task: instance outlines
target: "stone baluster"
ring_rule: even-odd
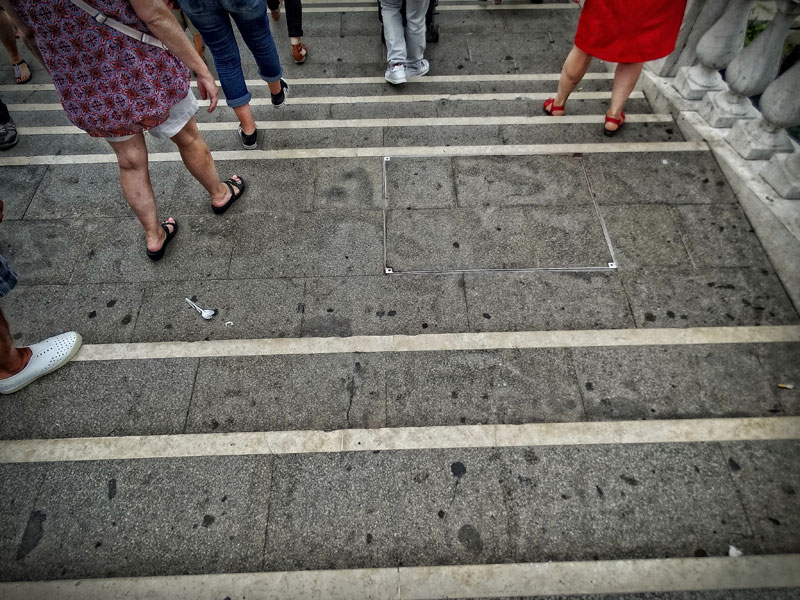
[[[729,90],[708,93],[706,102],[700,110],[701,115],[712,127],[725,128],[732,127],[737,120],[758,118],[758,112],[752,105],[749,98],[762,93],[778,74],[784,41],[795,17],[800,13],[800,0],[776,0],[777,12],[768,26],[755,40],[736,55],[727,68],[725,77]]]
[[[727,138],[728,142],[739,154],[748,159],[770,159],[761,172],[761,176],[770,184],[781,197],[787,198],[800,199],[800,152],[795,149],[784,128],[800,125],[800,65],[799,61],[766,88],[761,99],[762,116],[753,121],[740,121],[735,124]]]
[[[722,15],[701,38],[697,47],[698,65],[681,68],[674,84],[676,88],[683,97],[690,100],[701,100],[709,91],[726,90],[726,85],[719,73],[720,70],[726,68],[743,46],[747,27],[748,18],[755,0],[730,0]],[[717,9],[708,1],[704,11],[710,12]]]

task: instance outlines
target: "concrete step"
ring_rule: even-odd
[[[130,339],[141,344],[130,349],[88,345],[80,359],[7,399],[0,406],[0,439],[38,439],[265,431],[363,429],[493,424],[576,423],[647,420],[800,416],[800,392],[778,387],[800,381],[797,360],[800,343],[773,341],[797,338],[796,328],[764,329],[767,343],[709,343],[714,337],[733,333],[723,330],[661,333],[674,341],[666,345],[630,346],[623,345],[538,347],[448,350],[449,336],[426,335],[416,341],[424,350],[413,352],[368,352],[369,340],[348,342],[341,353],[307,354],[315,339],[285,340],[282,354],[266,356],[237,356],[240,351],[261,352],[282,342],[255,341],[237,346],[235,336],[256,330],[257,324],[238,321],[201,326],[188,309],[171,315],[182,299],[172,289],[159,296],[148,294]],[[169,340],[179,358],[134,358],[166,350],[150,340]],[[280,327],[285,309],[273,303],[272,327]],[[203,340],[203,333],[211,342],[194,350],[177,342]],[[685,333],[707,343],[683,345]],[[404,319],[403,313],[375,318],[389,322]],[[604,337],[577,332],[597,344]],[[251,296],[265,291],[257,285],[249,287]],[[494,339],[514,340],[508,333]]]
[[[750,556],[798,552],[796,490],[800,485],[794,465],[798,440],[742,441],[718,443],[619,444],[346,452],[6,464],[0,466],[5,483],[2,499],[9,534],[2,539],[2,580],[39,580],[321,569],[386,568],[448,565],[726,556],[731,545]]]

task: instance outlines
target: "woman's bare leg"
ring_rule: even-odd
[[[139,133],[132,138],[121,142],[109,142],[116,155],[120,170],[120,181],[124,196],[144,228],[148,250],[157,251],[162,247],[166,234],[159,221],[151,182],[148,167],[148,160],[147,149],[143,134]],[[175,222],[171,219],[166,222]]]
[[[639,78],[644,63],[619,63],[616,67],[612,90],[610,106],[606,114],[608,116],[616,119],[620,118],[627,100],[634,88]],[[610,131],[616,130],[619,126],[612,123],[606,123],[605,127]]]
[[[556,106],[564,106],[569,96],[588,70],[592,60],[591,56],[576,46],[573,46],[566,59],[562,68],[557,91],[553,105]],[[552,111],[554,115],[559,116],[564,114],[564,111]]]

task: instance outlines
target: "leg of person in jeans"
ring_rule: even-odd
[[[387,49],[387,68],[385,74],[385,78],[388,82],[396,85],[406,82],[405,64],[407,59],[406,39],[403,26],[402,5],[402,0],[380,0],[380,7],[383,24],[384,37]]]
[[[251,10],[232,12],[231,15],[237,26],[245,43],[255,58],[261,79],[267,82],[275,104],[275,95],[279,94],[284,90],[284,86],[281,82],[282,70],[277,49],[269,27],[266,8],[263,2],[255,1]]]
[[[305,62],[308,50],[306,45],[302,41],[303,34],[302,19],[302,5],[301,0],[286,0],[286,18],[292,53],[293,60],[299,64]]]
[[[406,24],[405,35],[407,54],[405,67],[407,77],[414,77],[421,76],[427,73],[429,69],[429,62],[423,58],[426,45],[426,23],[425,19],[429,4],[429,0],[406,0]]]
[[[227,105],[233,109],[240,123],[239,134],[244,146],[249,149],[256,148],[256,126],[250,105],[251,95],[247,88],[241,66],[241,60],[237,43],[233,33],[230,14],[221,7],[210,8],[209,3],[196,0],[180,0],[181,7],[199,32],[211,52],[226,99]],[[273,96],[281,94],[280,73],[277,80],[269,84],[270,91]],[[266,10],[262,1],[261,8],[264,14],[264,22],[267,34],[271,38],[266,20]]]
[[[23,84],[29,82],[32,76],[27,64],[23,59],[19,53],[15,37],[14,29],[9,19],[4,12],[0,11],[0,39],[6,50],[15,73],[15,80],[17,84]]]

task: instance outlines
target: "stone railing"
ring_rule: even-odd
[[[657,75],[676,76],[670,82],[680,99],[694,101],[693,108],[710,127],[729,130],[725,136],[726,141],[740,156],[749,161],[769,161],[764,165],[757,163],[761,177],[783,198],[800,199],[800,152],[787,133],[785,128],[800,125],[800,62],[779,75],[783,47],[793,22],[800,14],[800,0],[774,0],[775,13],[768,25],[749,45],[744,46],[748,22],[756,0],[689,0],[685,19],[675,52],[655,67]],[[759,110],[753,106],[750,98],[760,95]]]

